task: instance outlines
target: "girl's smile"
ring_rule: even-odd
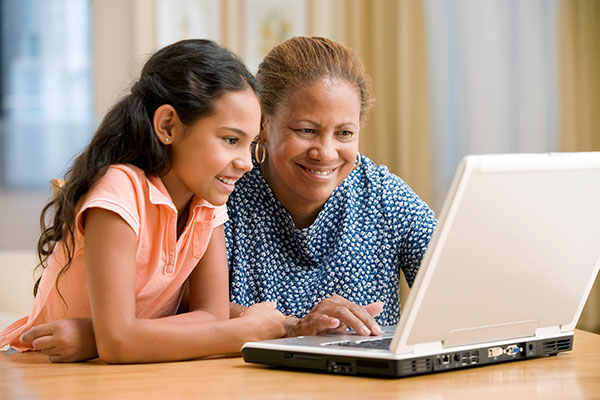
[[[175,114],[169,114],[170,110],[167,105],[162,117],[164,121],[164,133],[172,136],[169,141],[171,154],[171,169],[162,179],[178,210],[182,210],[194,193],[214,205],[225,204],[237,181],[246,172],[252,168],[250,149],[251,141],[259,134],[260,118],[260,107],[255,93],[249,89],[244,91],[228,92],[216,101],[215,110],[211,115],[199,119],[189,126],[184,125]]]

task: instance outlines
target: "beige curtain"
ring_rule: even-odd
[[[377,163],[387,165],[391,171],[404,179],[420,197],[429,202],[431,198],[430,150],[429,139],[427,66],[423,2],[410,0],[392,1],[375,1],[354,0],[345,2],[345,43],[355,49],[365,64],[368,72],[372,79],[375,105],[361,131],[360,150]]]
[[[336,3],[338,15],[338,27],[335,39],[355,49],[364,63],[372,81],[375,104],[361,130],[359,150],[379,164],[386,165],[391,171],[399,176],[425,201],[430,203],[432,196],[428,109],[428,87],[424,6],[422,0],[384,0],[378,1],[350,0]],[[403,279],[400,291],[403,305],[408,294],[408,287]]]
[[[560,4],[560,54],[561,124],[561,151],[600,151],[600,0],[562,0]],[[597,278],[580,320],[578,328],[600,333],[600,279]]]

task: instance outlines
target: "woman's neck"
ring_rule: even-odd
[[[260,170],[264,178],[276,197],[292,218],[296,228],[301,229],[307,228],[313,224],[324,205],[324,203],[319,203],[312,201],[308,201],[298,197],[284,189],[280,189],[277,185],[274,184],[272,179],[269,175],[268,170],[264,165],[266,164],[260,164]]]
[[[317,217],[320,209],[315,211],[311,210],[298,210],[297,207],[293,210],[287,207],[282,202],[282,204],[286,209],[292,218],[297,229],[302,229],[307,228],[313,224]]]

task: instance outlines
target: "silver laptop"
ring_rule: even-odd
[[[376,337],[364,337],[353,334],[310,336],[246,343],[241,352],[246,362],[343,374],[401,377],[553,355],[573,349],[573,332],[600,267],[600,152],[583,153],[517,154],[466,156],[460,163],[434,233],[397,326]]]

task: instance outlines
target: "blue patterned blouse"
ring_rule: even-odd
[[[304,229],[297,229],[291,217],[275,196],[264,179],[257,165],[236,183],[236,188],[228,200],[229,221],[225,225],[225,231],[230,273],[230,290],[232,302],[247,306],[263,301],[273,301],[284,314],[303,317],[323,298],[338,294],[362,306],[375,301],[384,301],[384,308],[376,320],[383,325],[396,324],[400,315],[399,292],[399,267],[403,270],[410,286],[415,278],[419,265],[436,223],[434,212],[398,177],[390,173],[386,166],[379,166],[362,154],[361,164],[336,188],[312,225]]]

